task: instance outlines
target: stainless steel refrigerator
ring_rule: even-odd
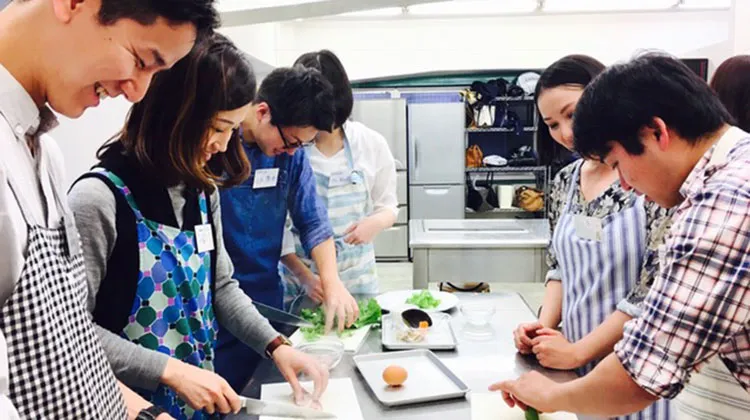
[[[407,191],[407,103],[405,99],[399,98],[395,99],[365,99],[355,101],[351,118],[362,123],[383,135],[389,144],[390,150],[394,157],[398,177],[397,192],[399,207],[399,214],[394,226],[382,232],[377,236],[374,244],[375,248],[376,258],[381,261],[401,261],[409,259],[408,238],[408,227],[409,213]]]
[[[409,159],[409,219],[463,219],[465,212],[465,175],[464,160],[465,128],[464,123],[465,113],[463,103],[413,103],[408,105]]]

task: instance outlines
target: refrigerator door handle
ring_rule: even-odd
[[[414,167],[415,173],[416,175],[418,173],[419,163],[419,142],[417,137],[414,137],[414,159],[415,163]]]
[[[439,196],[448,194],[450,190],[449,188],[427,188],[423,191],[428,195]]]

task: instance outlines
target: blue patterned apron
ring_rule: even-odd
[[[124,338],[149,349],[163,353],[195,366],[213,371],[213,358],[218,328],[212,305],[210,252],[197,252],[194,232],[159,224],[143,217],[130,191],[120,178],[108,171],[96,172],[105,175],[125,197],[136,217],[140,267],[137,289],[128,323],[120,335]],[[143,397],[168,411],[170,415],[180,420],[213,418],[204,412],[195,411],[170,388],[162,383],[155,391],[137,390]],[[208,213],[205,193],[201,192],[199,201],[202,224],[208,224]]]
[[[334,233],[334,240],[337,256],[337,266],[340,278],[351,294],[378,294],[378,284],[376,271],[374,247],[372,243],[355,245],[344,242],[346,230],[353,224],[369,216],[371,209],[370,198],[365,175],[362,171],[354,169],[354,161],[349,141],[344,137],[344,149],[347,160],[347,167],[343,171],[327,175],[316,171],[316,190],[327,208],[329,220]],[[287,304],[296,298],[306,293],[300,282],[292,272],[282,265],[280,270],[282,274]],[[298,230],[292,226],[296,252],[302,261],[314,274],[319,274],[316,264],[304,250]]]
[[[552,246],[558,258],[562,276],[563,298],[562,314],[563,334],[572,343],[579,341],[604,322],[606,318],[616,310],[619,302],[626,298],[636,284],[639,277],[647,243],[646,232],[646,215],[643,196],[639,197],[632,195],[631,205],[602,219],[602,233],[600,241],[579,237],[575,230],[574,217],[583,212],[574,196],[579,186],[579,179],[583,159],[577,163],[572,175],[566,204],[553,233]],[[618,418],[631,420],[642,419],[652,420],[669,419],[669,408],[671,401],[660,400],[643,411]],[[599,361],[595,361],[575,370],[582,376],[590,372]]]

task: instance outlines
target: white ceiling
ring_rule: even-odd
[[[490,15],[541,13],[575,13],[580,12],[656,10],[660,9],[691,10],[698,8],[730,8],[733,0],[454,0],[450,1],[420,0],[218,0],[218,7],[222,14],[223,26],[232,26],[284,21],[332,16],[348,18],[355,17],[400,17]]]
[[[354,12],[396,7],[404,7],[426,3],[434,2],[434,0],[307,0],[297,1],[283,0],[279,1],[261,0],[219,0],[219,7],[222,17],[222,25],[231,26],[283,21],[337,15]]]

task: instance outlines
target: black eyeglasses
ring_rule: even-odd
[[[293,150],[303,146],[303,143],[299,142],[289,142],[280,127],[281,126],[277,126],[277,129],[283,142],[285,151],[286,150]]]

